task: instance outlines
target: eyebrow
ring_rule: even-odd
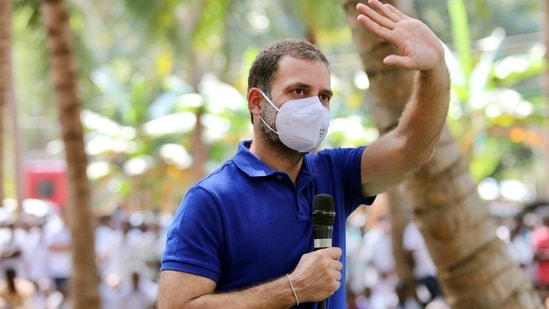
[[[308,84],[303,83],[299,82],[297,82],[287,86],[286,89],[299,88],[304,88],[308,90],[310,90],[311,86]],[[333,91],[329,89],[322,89],[319,94],[321,94],[329,96],[330,98],[333,97]]]

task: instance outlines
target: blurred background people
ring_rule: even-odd
[[[403,246],[413,270],[413,274],[418,288],[418,298],[423,304],[427,304],[436,298],[442,296],[442,292],[437,277],[437,270],[427,249],[422,235],[417,226],[412,220],[405,226],[403,237]]]

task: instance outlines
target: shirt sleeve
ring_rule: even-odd
[[[173,270],[191,273],[195,275],[206,277],[216,282],[219,280],[221,264],[220,258],[223,251],[223,227],[221,217],[218,210],[217,204],[206,191],[199,187],[192,187],[183,200],[174,217],[173,223],[167,232],[166,245],[162,260],[161,270]]]

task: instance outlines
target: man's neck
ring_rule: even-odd
[[[259,138],[255,137],[250,146],[250,151],[271,169],[287,173],[294,184],[296,181],[302,165],[304,154],[290,150],[284,151],[275,147],[273,147]]]

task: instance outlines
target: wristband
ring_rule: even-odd
[[[295,289],[293,285],[292,281],[289,274],[286,274],[287,277],[292,291],[296,301],[296,306],[299,306],[300,303]]]

